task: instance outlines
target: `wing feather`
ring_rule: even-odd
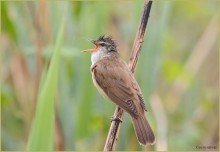
[[[105,60],[102,59],[99,61],[92,67],[93,77],[97,84],[103,91],[108,98],[109,98],[119,106],[129,113],[133,116],[137,116],[138,114],[138,110],[140,107],[144,110],[146,109],[145,106],[143,98],[141,94],[140,89],[137,83],[132,74],[125,63],[119,59],[110,62],[117,62],[117,63],[113,65],[117,65],[119,66],[114,66],[110,64],[107,64],[113,59],[106,57]]]

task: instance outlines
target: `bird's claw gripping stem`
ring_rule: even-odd
[[[112,122],[113,121],[117,121],[122,123],[123,122],[120,118],[116,116],[112,116],[111,121]]]

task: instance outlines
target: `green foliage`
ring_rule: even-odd
[[[7,32],[11,39],[16,42],[17,38],[15,28],[13,22],[9,16],[8,13],[9,12],[7,8],[6,2],[4,1],[2,2],[1,3],[1,24],[2,30]]]
[[[28,141],[27,149],[30,150],[53,150],[54,128],[55,119],[54,121],[55,114],[54,109],[54,103],[56,94],[58,71],[60,56],[60,52],[62,44],[64,26],[65,22],[66,21],[62,20],[61,24],[54,49],[47,75],[43,81],[42,87],[40,87],[39,93],[36,110],[35,116],[32,125],[32,127],[30,135]]]

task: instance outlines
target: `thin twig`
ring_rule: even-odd
[[[145,30],[147,25],[150,12],[152,3],[152,1],[148,1],[150,2],[145,2],[144,6],[144,10],[142,16],[138,31],[137,31],[136,35],[132,49],[131,57],[130,58],[129,65],[128,65],[132,72],[133,73],[139,56],[141,48],[144,38]],[[119,133],[121,125],[120,121],[112,121],[111,124],[107,139],[105,144],[104,151],[110,151],[115,150],[115,148]],[[124,110],[117,106],[115,111],[114,115],[122,120],[123,118]]]

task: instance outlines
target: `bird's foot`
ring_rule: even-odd
[[[122,119],[116,116],[112,116],[111,121],[111,122],[113,121],[124,122],[121,120]]]

